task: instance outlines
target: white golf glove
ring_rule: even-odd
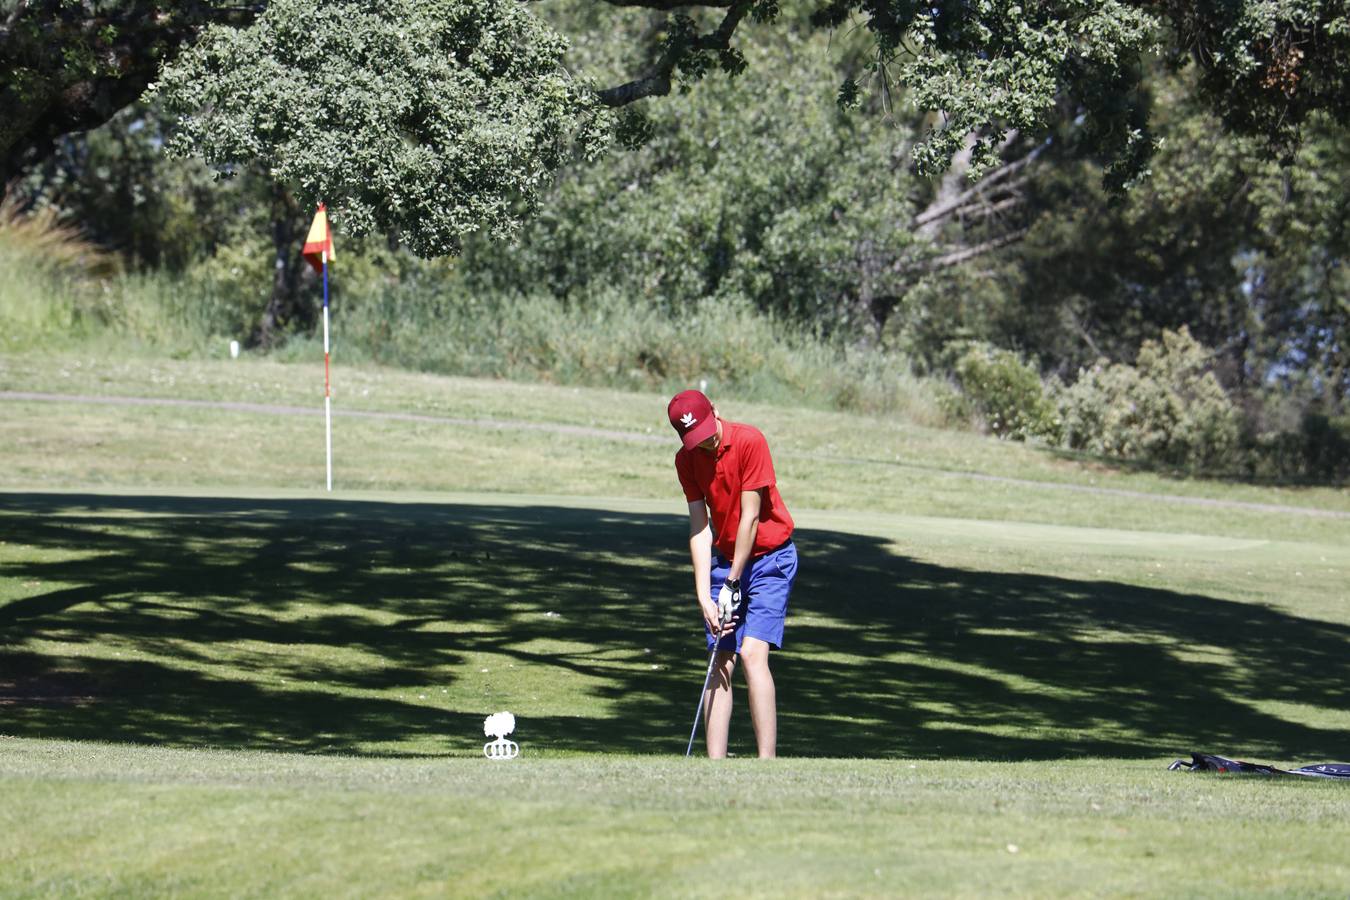
[[[717,604],[720,621],[724,623],[729,622],[740,609],[741,601],[741,592],[739,580],[732,580],[728,579],[722,586],[719,592]]]

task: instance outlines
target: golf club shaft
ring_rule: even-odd
[[[694,722],[686,752],[686,757],[691,755],[693,742],[696,734],[715,661],[720,643],[723,637],[722,632],[731,618],[719,618],[718,627],[710,655],[709,663],[698,705]]]
[[[700,696],[694,722],[686,752],[686,758],[692,754],[692,747],[702,713],[703,706],[717,653],[717,648],[715,643],[710,655],[709,664]]]

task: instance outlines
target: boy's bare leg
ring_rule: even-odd
[[[746,637],[742,641],[741,655],[748,691],[751,715],[760,758],[774,758],[776,754],[776,689],[769,665],[770,648],[766,642],[756,638]]]
[[[729,727],[733,703],[731,680],[736,661],[736,652],[719,650],[704,702],[705,718],[705,738],[708,757],[715,759],[725,758],[727,754]]]

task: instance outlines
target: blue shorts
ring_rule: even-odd
[[[789,596],[798,569],[798,556],[794,543],[788,542],[785,546],[753,559],[742,576],[742,611],[734,633],[722,638],[717,649],[740,651],[744,637],[752,637],[765,641],[774,649],[781,649]],[[711,570],[711,596],[715,602],[730,569],[730,562],[714,552]],[[709,652],[713,646],[713,638],[705,623],[705,636]]]

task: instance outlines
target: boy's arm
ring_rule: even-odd
[[[688,502],[690,531],[689,536],[689,546],[696,590],[696,597],[700,606],[701,613],[711,632],[717,633],[718,614],[716,606],[712,601],[710,593],[710,574],[712,542],[712,535],[705,500],[701,500]]]
[[[762,504],[763,489],[742,491],[740,518],[736,539],[734,555],[728,576],[729,580],[739,581],[743,572],[749,561],[753,552]]]

